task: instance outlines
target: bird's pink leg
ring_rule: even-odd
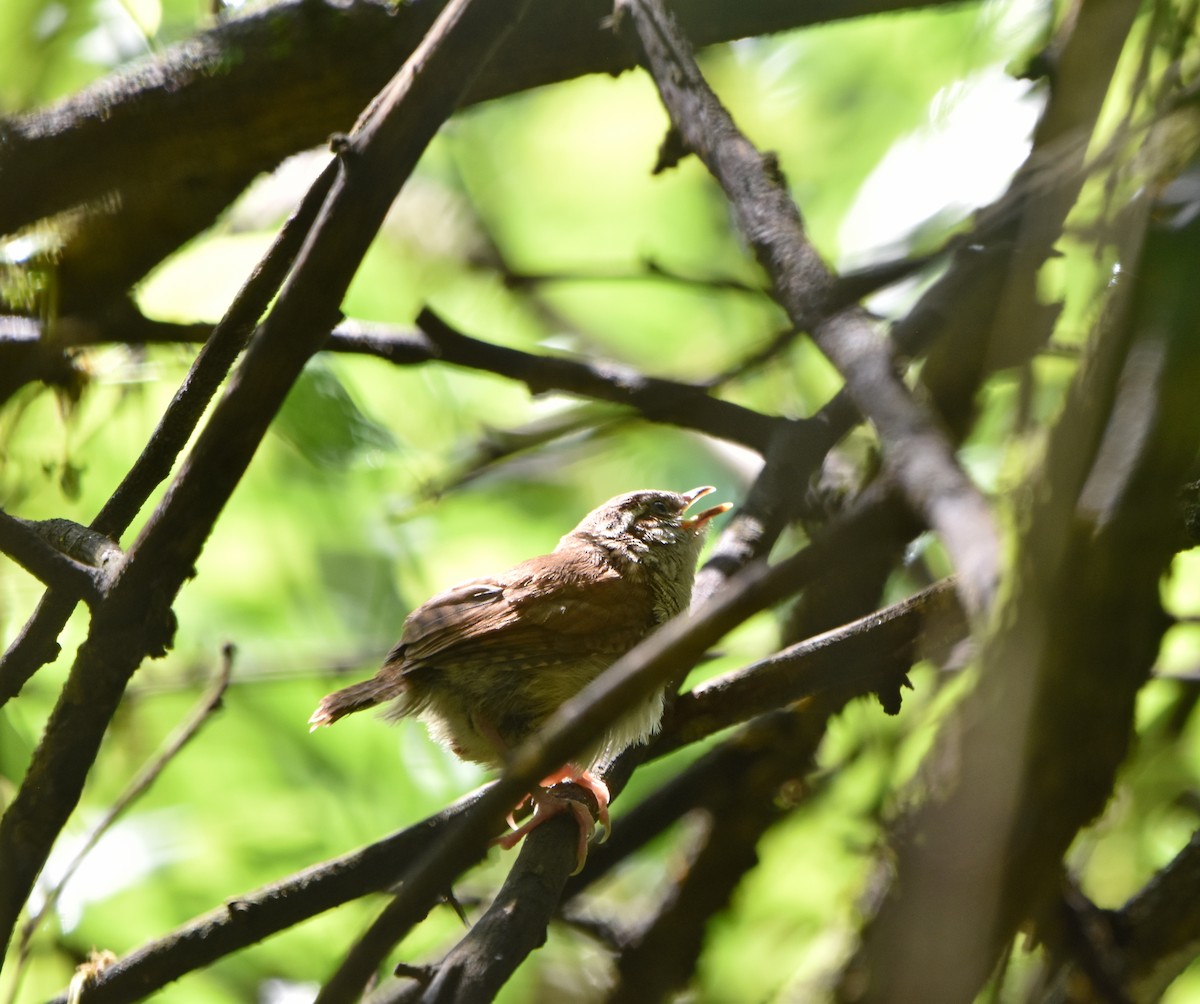
[[[512,832],[493,840],[492,844],[510,850],[533,829],[557,815],[570,810],[579,825],[576,874],[586,862],[588,844],[595,831],[595,821],[587,806],[580,800],[556,794],[551,789],[558,784],[575,784],[591,793],[597,804],[596,816],[603,828],[605,840],[611,829],[608,809],[610,794],[607,785],[599,778],[571,763],[541,780],[537,788],[518,802],[506,817]],[[508,746],[492,724],[472,715],[472,725],[507,761],[509,754]],[[534,809],[532,816],[519,826],[513,816],[527,801],[533,801]]]
[[[596,800],[597,810],[596,815],[604,829],[604,840],[610,831],[608,807],[610,796],[607,786],[601,779],[572,765],[568,765],[544,779],[531,796],[534,803],[534,814],[509,834],[493,842],[509,850],[535,828],[557,815],[570,810],[579,825],[579,833],[576,855],[577,864],[573,874],[578,873],[586,862],[588,843],[595,830],[595,823],[588,807],[578,799],[554,793],[553,787],[564,784],[572,784],[589,791]]]
[[[560,783],[573,783],[591,792],[597,803],[597,818],[606,835],[601,839],[606,839],[610,829],[610,818],[608,808],[610,801],[610,792],[604,781],[586,770],[581,770],[574,765],[569,764],[544,779],[539,784],[544,788],[550,788]]]
[[[530,832],[550,819],[565,812],[571,812],[579,827],[576,851],[576,867],[571,874],[577,874],[586,862],[588,844],[595,828],[592,816],[587,807],[580,801],[556,795],[545,789],[540,788],[531,795],[534,805],[533,815],[522,824],[507,835],[495,839],[493,843],[505,849],[511,849]]]

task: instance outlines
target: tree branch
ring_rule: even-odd
[[[727,193],[739,228],[771,278],[778,299],[797,328],[806,331],[846,379],[846,389],[860,411],[871,420],[883,441],[885,466],[917,513],[939,534],[960,573],[959,582],[966,607],[977,617],[985,613],[999,577],[998,538],[987,503],[959,466],[947,438],[896,375],[896,365],[886,341],[878,337],[866,312],[860,308],[832,309],[837,281],[806,237],[798,210],[789,195],[774,158],[762,156],[745,138],[702,77],[681,30],[656,0],[620,0],[617,6],[618,25],[626,15],[636,28],[647,65],[684,146],[698,156]]]
[[[108,576],[106,571],[75,559],[48,541],[44,527],[37,522],[20,519],[0,510],[0,552],[6,554],[44,584],[93,606],[103,600],[108,584]]]
[[[709,780],[697,788],[707,825],[701,845],[653,917],[644,923],[617,958],[617,983],[608,1000],[618,1004],[665,1000],[684,987],[694,971],[712,917],[725,907],[744,875],[758,863],[758,843],[762,835],[790,812],[779,791],[785,783],[798,781],[808,773],[829,716],[836,707],[831,705],[809,714],[811,709],[780,711],[750,725],[708,758]]]
[[[13,984],[18,981],[27,960],[30,941],[45,917],[57,906],[63,889],[101,838],[112,826],[155,782],[163,771],[195,736],[220,706],[231,677],[234,647],[228,644],[223,647],[221,663],[210,684],[193,710],[130,782],[91,830],[87,837],[58,877],[56,883],[46,894],[40,909],[24,924],[18,949],[18,969]]]
[[[216,27],[170,48],[160,57],[117,73],[51,108],[6,120],[0,145],[0,234],[11,233],[38,220],[84,205],[89,212],[65,225],[57,273],[61,310],[70,313],[112,301],[182,243],[208,227],[254,177],[347,127],[362,106],[383,86],[398,60],[410,55],[446,1],[426,0],[400,5],[374,0],[293,0],[229,18]],[[471,87],[465,100],[479,101],[594,72],[616,74],[635,65],[632,53],[604,27],[612,6],[605,0],[537,0],[530,15]],[[839,19],[950,2],[946,0],[819,0],[802,5],[776,0],[731,5],[715,0],[688,0],[680,5],[686,26],[700,45]]]
[[[337,319],[338,305],[397,191],[442,122],[452,113],[470,80],[514,18],[518,8],[495,2],[468,4],[466,21],[451,46],[423,42],[341,146],[337,177],[291,275],[172,486],[130,551],[105,601],[94,612],[90,630],[21,787],[0,822],[0,941],[7,945],[14,923],[52,844],[78,800],[87,773],[131,675],[145,655],[163,654],[173,631],[171,604],[191,571],[214,524],[306,361],[320,348]]]
[[[235,898],[169,934],[133,952],[96,976],[83,999],[89,1004],[128,1004],[151,994],[188,973],[350,900],[385,890],[396,881],[408,862],[430,842],[438,840],[446,826],[482,796],[480,788],[433,816],[357,850],[313,866],[280,881]],[[53,1004],[68,1004],[64,993]]]
[[[204,345],[138,458],[93,521],[92,530],[118,540],[155,490],[170,474],[171,469],[245,344],[254,326],[280,288],[332,185],[336,165],[332,161],[310,188],[265,255],[238,292],[221,323],[207,332]],[[57,640],[75,605],[74,597],[53,590],[47,594],[0,661],[0,706],[16,695],[37,669],[56,658],[59,650]],[[119,310],[107,312],[134,321],[145,318],[131,303],[123,302]]]
[[[913,663],[933,652],[943,652],[968,637],[966,620],[953,594],[954,581],[947,579],[911,597],[841,627],[792,645],[769,657],[706,682],[679,698],[662,732],[650,743],[650,755],[658,757],[697,741],[725,727],[785,706],[799,699],[831,692],[868,693],[880,685],[881,666],[900,666],[899,679]],[[887,675],[882,683],[896,682],[897,674]]]
[[[806,426],[804,422],[766,416],[745,407],[711,397],[704,388],[670,380],[648,377],[633,368],[609,362],[602,363],[533,354],[469,338],[453,329],[427,308],[417,317],[417,324],[433,344],[438,358],[445,362],[482,369],[521,381],[535,394],[556,390],[632,406],[652,421],[665,421],[724,439],[736,441],[764,453],[774,433],[782,425]]]
[[[1200,953],[1200,832],[1196,832],[1176,856],[1111,918],[1121,949],[1121,967],[1126,986],[1135,1000],[1142,1004],[1160,1000],[1169,985]]]

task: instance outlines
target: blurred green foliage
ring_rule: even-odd
[[[228,640],[237,646],[233,682],[222,709],[82,867],[36,938],[16,1000],[38,1000],[68,984],[75,955],[95,946],[124,953],[234,896],[419,820],[483,779],[427,740],[414,722],[388,728],[367,716],[311,737],[304,722],[318,698],[343,678],[370,672],[395,639],[406,611],[437,589],[545,551],[599,500],[634,487],[718,485],[718,499],[739,499],[758,462],[745,450],[629,420],[574,433],[476,469],[475,459],[496,431],[568,416],[580,403],[445,365],[399,368],[372,359],[323,357],[312,363],[220,522],[176,608],[181,626],[172,653],[140,670],[73,822],[46,871],[51,882],[84,834],[197,699]],[[583,79],[465,111],[441,133],[375,244],[344,305],[347,316],[406,328],[424,303],[481,338],[537,351],[581,351],[682,379],[705,379],[746,357],[783,326],[783,316],[764,296],[704,284],[712,278],[759,286],[763,279],[732,233],[724,200],[694,158],[660,177],[649,174],[666,120],[646,76]],[[704,55],[705,72],[752,139],[777,153],[819,246],[833,259],[841,255],[839,228],[864,182],[893,145],[937,119],[938,109],[980,71],[1018,61],[1036,40],[1046,11],[1000,1],[869,19],[729,45]],[[730,911],[713,924],[696,991],[703,1001],[802,1000],[849,948],[883,816],[904,793],[947,699],[928,670],[896,720],[863,701],[840,716],[822,749],[817,793],[762,843],[762,864],[743,884]],[[87,353],[90,383],[78,404],[29,388],[0,417],[0,502],[24,516],[90,520],[136,455],[191,361],[191,348],[104,348]],[[8,0],[0,6],[0,112],[43,106],[205,24],[198,0]],[[1171,682],[1148,686],[1142,706],[1147,737],[1108,815],[1075,849],[1085,886],[1101,905],[1117,906],[1171,857],[1195,827],[1195,808],[1176,804],[1177,793],[1197,788],[1196,722],[1183,722],[1190,744],[1170,736]],[[178,253],[142,285],[140,303],[155,317],[218,319],[323,154],[262,180],[220,226]],[[163,998],[184,1004],[263,999],[267,981],[322,981],[379,904],[354,902],[174,985]],[[802,344],[727,388],[728,397],[773,413],[810,414],[838,387],[833,373],[809,346]],[[0,716],[0,802],[19,780],[87,623],[78,611],[63,639],[64,651]],[[559,930],[505,991],[507,1001],[551,1000],[605,978],[604,955],[577,934]],[[648,911],[687,834],[679,831],[605,882],[599,908],[618,919]],[[1000,378],[992,387],[968,458],[992,485],[1012,480],[1014,385]],[[0,565],[0,636],[8,644],[37,603],[40,587],[8,562]],[[771,650],[775,621],[765,615],[734,634],[703,674],[731,669]],[[413,933],[400,955],[417,962],[436,955],[458,935],[459,921],[443,909]],[[494,888],[507,863],[498,852],[455,891],[467,904]],[[1175,610],[1195,613],[1200,570],[1183,559],[1169,591]],[[1036,409],[1052,415],[1073,364],[1049,359]],[[1200,646],[1195,629],[1170,638],[1169,668],[1194,668]],[[627,796],[632,802],[694,750],[639,773]],[[1197,979],[1179,982],[1172,1001],[1200,991]],[[1063,282],[1096,282],[1090,271]]]

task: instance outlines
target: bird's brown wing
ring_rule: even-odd
[[[411,613],[405,622],[401,639],[388,658],[389,662],[400,656],[416,661],[425,661],[452,647],[458,640],[476,637],[502,628],[514,619],[514,613],[504,597],[504,587],[497,578],[481,578],[455,586],[431,598]]]
[[[653,628],[652,597],[641,583],[621,578],[613,568],[586,554],[571,559],[560,552],[550,561],[545,557],[532,559],[499,576],[473,580],[437,595],[412,613],[405,624],[402,638],[389,660],[401,658],[411,665],[445,662],[507,664],[515,667],[536,665],[584,652],[621,654]]]

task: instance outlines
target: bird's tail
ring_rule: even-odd
[[[396,696],[396,684],[394,679],[386,678],[382,673],[370,679],[344,688],[324,697],[317,708],[309,719],[310,731],[332,723],[349,714],[373,707]]]

